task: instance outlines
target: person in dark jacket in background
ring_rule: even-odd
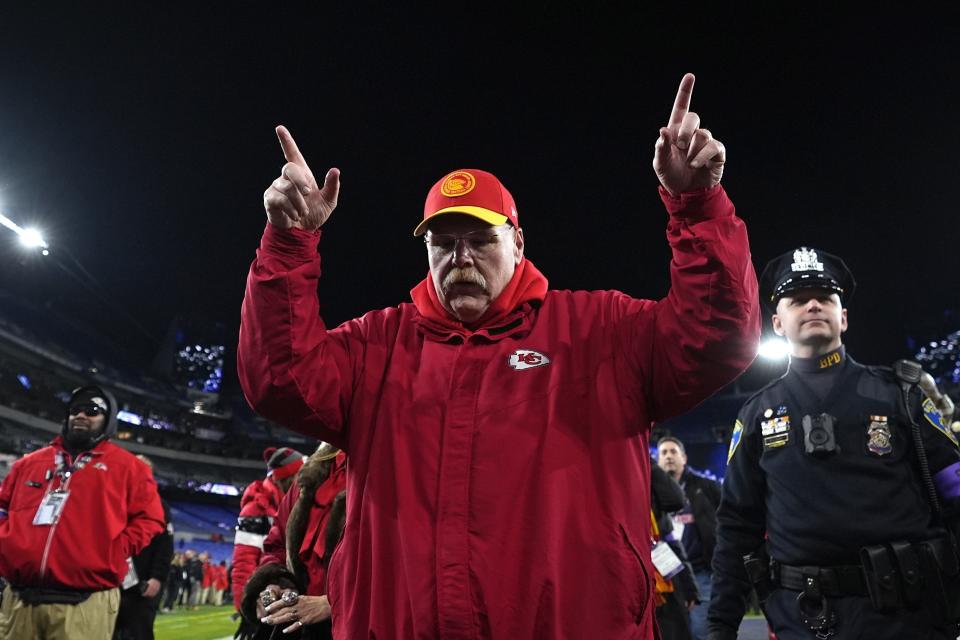
[[[166,528],[155,536],[145,548],[131,559],[132,567],[124,581],[117,621],[113,636],[114,640],[154,640],[153,625],[159,607],[164,584],[169,574],[174,553],[173,530],[169,508],[166,502],[162,500]],[[145,455],[136,456],[153,471],[153,464]]]
[[[684,505],[673,518],[674,529],[682,544],[693,569],[699,593],[705,605],[709,603],[712,576],[711,567],[716,541],[717,518],[716,513],[721,497],[721,488],[719,483],[696,473],[687,468],[687,457],[683,443],[675,437],[667,436],[658,441],[658,464],[684,491]],[[707,606],[697,606],[691,610],[691,629],[694,640],[705,640],[707,636],[706,614]]]
[[[684,509],[685,501],[683,490],[668,473],[655,465],[651,465],[651,508],[659,533],[659,539],[665,542],[674,554],[683,564],[683,568],[671,578],[674,591],[662,595],[666,601],[657,608],[657,620],[663,640],[691,640],[691,635],[689,611],[700,602],[700,598],[692,567],[687,558],[684,548],[674,534],[671,514]]]
[[[168,576],[165,589],[165,594],[164,605],[161,613],[167,613],[172,612],[173,608],[178,604],[180,597],[187,584],[184,565],[184,558],[182,553],[176,553],[172,562],[168,570]]]
[[[188,549],[185,553],[185,565],[187,595],[186,604],[190,609],[197,609],[202,591],[203,573],[203,561],[194,550]]]

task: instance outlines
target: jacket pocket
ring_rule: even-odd
[[[47,482],[40,483],[34,480],[33,483],[41,486],[34,486],[26,481],[22,481],[14,490],[14,495],[12,496],[8,510],[11,512],[29,512],[33,515],[38,509],[44,496],[47,492]]]
[[[633,597],[629,602],[631,615],[637,624],[641,622],[648,608],[650,597],[650,578],[645,564],[636,544],[624,525],[618,522],[619,533],[625,551],[633,560],[632,564],[636,572],[636,582]]]
[[[340,579],[342,549],[346,542],[348,531],[346,525],[339,540],[331,554],[326,569],[324,581],[325,581],[324,590],[331,608],[331,624],[339,613]]]

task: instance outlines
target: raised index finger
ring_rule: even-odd
[[[299,150],[290,132],[282,125],[276,127],[276,132],[282,147],[284,156],[287,161],[298,165],[307,169],[307,164],[303,156]]]
[[[668,126],[672,128],[679,127],[689,109],[695,77],[692,73],[686,73],[682,79],[675,99]]]

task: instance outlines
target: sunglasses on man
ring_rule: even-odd
[[[85,403],[86,404],[80,404],[74,405],[69,408],[69,414],[73,416],[79,415],[81,413],[85,414],[88,417],[94,417],[105,414],[105,410],[98,405]]]

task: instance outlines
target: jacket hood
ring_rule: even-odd
[[[68,431],[69,413],[69,408],[79,396],[88,395],[98,395],[106,400],[108,407],[107,419],[101,434],[91,440],[92,444],[95,445],[116,435],[118,427],[117,418],[118,408],[116,399],[109,391],[96,385],[86,385],[74,389],[64,409],[64,417],[61,429],[61,437],[66,439]]]

